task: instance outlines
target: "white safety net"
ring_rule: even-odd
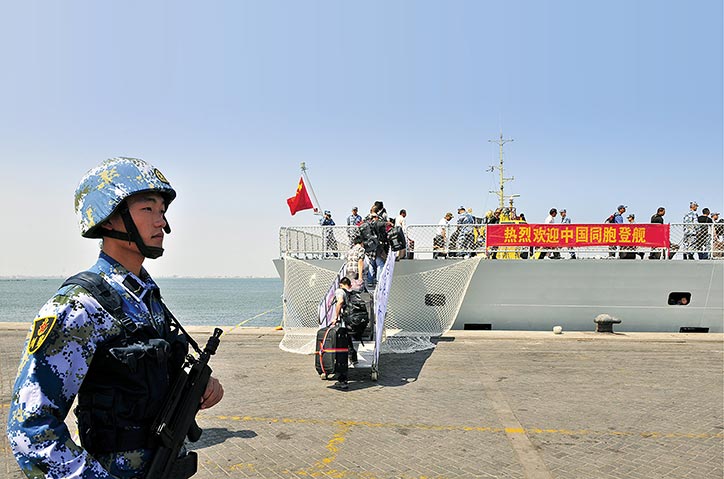
[[[316,334],[319,328],[319,320],[318,305],[337,276],[337,272],[318,267],[301,260],[287,256],[284,260],[283,320],[284,336],[280,344],[280,348],[285,351],[303,354],[314,354]]]
[[[438,337],[450,330],[456,318],[473,274],[481,258],[473,258],[451,262],[442,267],[422,272],[402,275],[395,275],[390,294],[386,319],[387,334],[381,352],[407,353],[433,348],[432,338]]]
[[[450,329],[458,313],[472,276],[481,257],[474,257],[466,260],[444,261],[444,266],[423,272],[408,274],[395,274],[390,291],[385,322],[385,332],[380,353],[405,353],[434,348],[432,339],[445,333]],[[284,302],[284,337],[279,345],[281,349],[290,352],[312,355],[318,326],[318,305],[338,273],[311,264],[305,261],[286,256],[285,261]]]

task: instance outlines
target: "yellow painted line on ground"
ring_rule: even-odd
[[[341,421],[335,421],[336,430],[333,436],[328,442],[325,447],[329,452],[327,456],[316,462],[310,468],[293,471],[296,474],[307,477],[328,477],[340,479],[349,477],[349,471],[340,471],[331,469],[330,465],[335,461],[339,452],[340,448],[344,443],[346,439],[346,435],[353,426],[347,422]]]
[[[339,470],[332,467],[341,448],[345,443],[347,433],[354,427],[392,427],[388,424],[359,422],[361,421],[337,421],[295,418],[279,418],[244,416],[206,416],[222,420],[275,423],[286,423],[336,426],[335,433],[325,446],[328,454],[307,469],[285,470],[281,474],[315,478],[350,479],[380,479],[380,477],[373,473],[362,471]],[[256,469],[253,464],[241,463],[230,466],[229,470],[257,473]],[[436,475],[411,476],[402,474],[398,479],[450,479],[446,476]],[[205,416],[200,414],[199,419]]]
[[[576,435],[597,436],[620,436],[624,437],[701,439],[724,438],[724,432],[715,434],[701,433],[660,432],[648,431],[639,432],[629,431],[600,431],[583,429],[577,430],[546,428],[510,428],[475,426],[387,423],[382,423],[363,421],[337,421],[317,419],[260,417],[248,416],[207,416],[199,413],[199,419],[208,418],[231,421],[252,422],[285,423],[323,425],[329,426],[334,425],[344,425],[350,427],[360,427],[394,429],[407,429],[433,431],[462,431],[515,434],[561,435],[570,436]]]
[[[228,467],[229,470],[234,471],[241,471],[249,473],[256,474],[257,473],[256,469],[254,465],[249,463],[237,463],[239,464],[234,464]],[[207,460],[206,465],[215,465],[216,463]]]
[[[282,308],[284,306],[278,306],[266,311],[258,314],[252,317],[245,320],[243,320],[225,332],[226,333],[228,333],[238,328],[251,321],[269,313]]]

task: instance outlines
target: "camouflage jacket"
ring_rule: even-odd
[[[67,286],[60,289],[42,308],[35,319],[24,348],[10,403],[7,432],[10,444],[16,459],[25,475],[30,478],[45,478],[75,477],[84,479],[123,478],[139,478],[152,455],[152,451],[144,449],[101,455],[94,457],[73,441],[65,419],[87,373],[95,351],[105,342],[117,339],[122,333],[121,325],[80,286]],[[165,327],[163,307],[152,292],[157,286],[144,269],[138,277],[102,252],[97,262],[90,270],[103,276],[121,296],[125,313],[137,324],[150,324],[160,330]]]
[[[694,223],[698,223],[698,215],[695,211],[691,210],[685,214],[683,218],[683,223],[691,224]],[[692,237],[696,235],[697,227],[695,226],[684,226],[684,235],[688,241],[692,241]]]

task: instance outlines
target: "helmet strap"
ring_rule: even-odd
[[[143,241],[134,222],[127,205],[125,203],[120,206],[119,213],[126,227],[126,232],[102,229],[100,231],[102,235],[112,238],[135,243],[142,255],[147,258],[155,259],[163,255],[165,249],[158,247],[147,246]],[[164,231],[169,234],[170,228],[167,221]]]
[[[143,256],[151,259],[155,259],[163,255],[165,249],[158,247],[147,246],[143,241],[134,222],[127,205],[124,205],[120,212],[122,218],[127,231],[128,231],[130,237],[136,245]]]

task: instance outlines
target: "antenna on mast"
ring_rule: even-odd
[[[504,177],[503,144],[514,141],[513,139],[503,139],[502,128],[501,130],[499,140],[488,140],[489,142],[499,144],[499,166],[491,166],[488,171],[494,171],[495,168],[499,169],[499,191],[489,191],[490,193],[494,193],[498,195],[500,208],[504,208],[505,206],[504,202],[506,197],[504,194],[504,183],[508,181],[514,180],[514,176],[509,178]]]
[[[305,184],[311,194],[311,198],[315,206],[313,210],[315,215],[321,215],[321,208],[314,191],[311,182],[308,177],[306,172],[307,170],[305,162],[301,162],[300,165],[301,173],[305,181]]]

